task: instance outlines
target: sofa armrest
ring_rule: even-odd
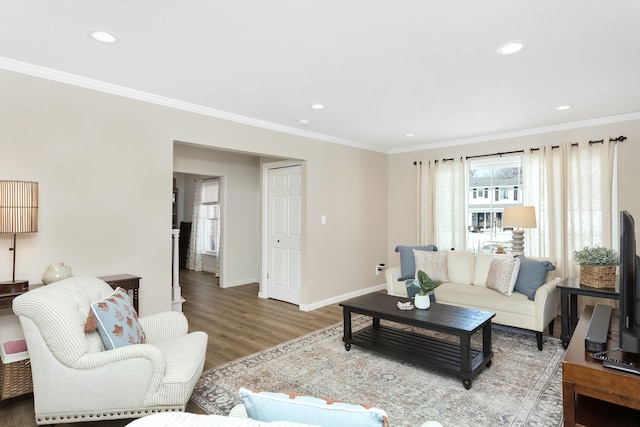
[[[406,286],[405,281],[397,281],[401,276],[401,266],[395,267],[390,267],[385,270],[385,276],[387,283],[387,291],[388,295],[403,297],[407,297]]]
[[[561,281],[560,277],[555,277],[543,284],[536,292],[534,297],[535,307],[535,331],[543,331],[546,326],[558,316],[558,308],[560,300],[560,290],[556,287]]]

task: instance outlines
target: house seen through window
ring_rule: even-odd
[[[467,237],[467,249],[474,252],[494,252],[498,245],[507,249],[511,248],[512,228],[502,229],[502,215],[506,206],[522,205],[521,195],[522,191],[522,172],[520,156],[507,156],[505,157],[473,159],[469,162],[468,184],[469,192],[467,198],[467,222],[469,226]]]

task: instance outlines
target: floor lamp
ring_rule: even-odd
[[[505,207],[502,220],[502,227],[513,227],[513,236],[512,255],[524,255],[524,228],[536,228],[537,226],[534,206],[514,206],[510,207]]]
[[[0,282],[0,290],[9,291],[25,290],[28,286],[28,280],[16,280],[15,275],[16,253],[16,234],[38,232],[38,182],[16,181],[8,181],[0,180],[0,234],[11,234],[13,239],[12,246],[9,250],[13,252],[13,273],[11,281]]]

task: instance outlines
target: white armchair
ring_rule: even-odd
[[[146,337],[145,343],[105,350],[98,332],[84,332],[90,305],[109,296],[114,291],[108,284],[96,278],[86,277],[73,277],[23,293],[13,301],[13,311],[18,315],[24,331],[31,362],[34,393],[35,420],[37,424],[49,424],[140,417],[154,412],[183,411],[202,372],[206,355],[207,335],[203,332],[188,333],[188,324],[184,314],[177,312],[166,312],[138,318]]]

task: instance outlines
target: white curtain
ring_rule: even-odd
[[[201,213],[201,209],[203,188],[203,180],[196,180],[193,205],[192,225],[189,248],[187,256],[187,261],[186,265],[187,269],[195,271],[202,271],[202,257],[201,255],[203,251],[203,222],[200,217]]]
[[[441,249],[447,249],[466,250],[467,210],[467,166],[464,158],[435,162],[426,162],[419,165],[418,178],[418,243],[424,245],[433,243]]]
[[[617,207],[612,207],[614,200],[611,195],[615,190],[613,181],[615,144],[605,143],[591,145],[583,144],[576,146],[564,144],[555,147],[547,146],[535,151],[527,152],[522,156],[523,182],[523,204],[535,206],[538,219],[538,228],[525,230],[525,249],[528,255],[550,257],[557,262],[560,277],[579,276],[579,269],[573,260],[573,252],[584,247],[597,245],[611,247],[613,238],[613,212],[617,212]]]

